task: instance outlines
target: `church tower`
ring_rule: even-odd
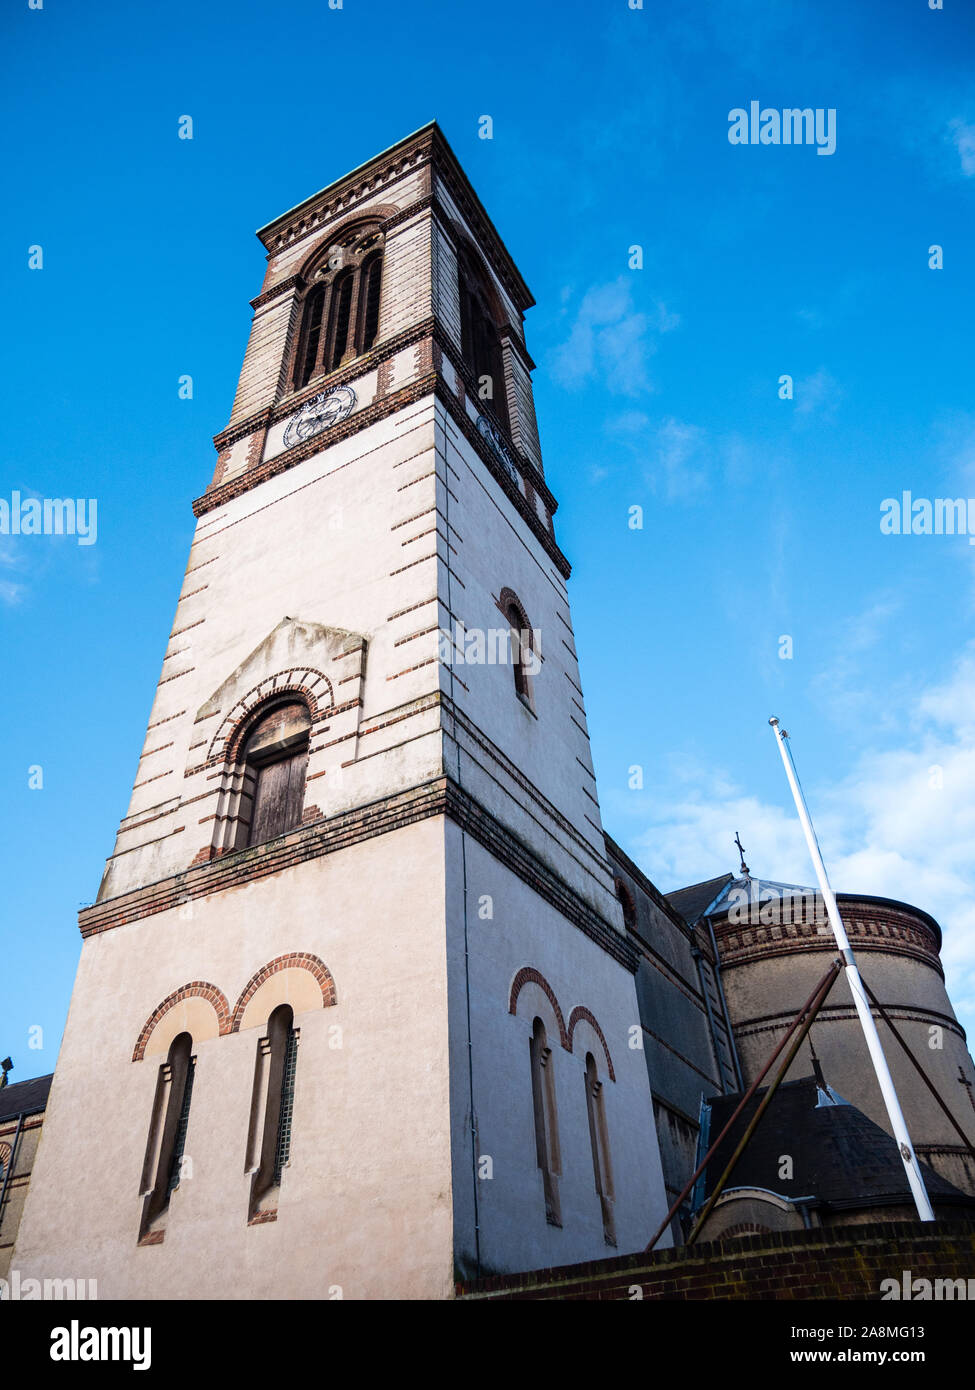
[[[129,805],[95,903],[81,912],[82,956],[14,1264],[23,1275],[97,1278],[100,1297],[450,1297],[455,1278],[556,1265],[642,1249],[666,1210],[634,981],[637,964],[607,861],[567,594],[568,565],[552,529],[556,501],[544,477],[522,321],[532,296],[438,127],[432,123],[261,229],[268,262],[228,426],[216,438],[217,470],[193,508],[198,520]]]

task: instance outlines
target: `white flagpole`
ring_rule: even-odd
[[[786,731],[779,728],[779,720],[773,716],[769,721],[777,742],[833,932],[845,966],[846,977],[863,1031],[920,1220],[932,1222],[935,1218],[880,1040],[849,941],[828,878],[815,833],[797,776]]]

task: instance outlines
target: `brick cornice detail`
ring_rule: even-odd
[[[334,389],[359,379],[369,370],[389,360],[404,349],[431,337],[464,381],[469,394],[476,399],[476,383],[438,321],[430,315],[416,325],[378,344],[368,355],[329,375],[325,382],[320,380],[229,426],[213,437],[214,447],[219,453],[241,439],[270,427],[298,411],[306,402],[326,389]],[[509,444],[523,474],[528,479],[551,513],[556,513],[559,504],[536,465],[509,440]],[[347,434],[355,433],[365,410],[351,414],[343,423]],[[288,466],[297,460],[291,456],[309,444],[310,440],[287,452]],[[334,426],[327,432],[330,440],[346,436],[339,433],[341,426]],[[203,498],[212,499],[217,489],[211,484]],[[485,455],[490,453],[478,436],[478,447]],[[244,476],[252,478],[257,470],[250,468]],[[383,402],[396,401],[396,396],[383,397]],[[286,457],[279,454],[274,462]],[[312,437],[320,441],[323,435]]]
[[[417,324],[378,344],[367,354],[363,354],[347,366],[329,374],[324,380],[320,378],[300,391],[293,392],[247,417],[230,425],[213,437],[214,448],[219,452],[241,439],[292,415],[308,401],[326,389],[331,390],[359,379],[374,367],[388,360],[404,349],[419,342],[430,335],[433,330],[434,319],[429,316]],[[338,426],[333,426],[328,433],[330,438],[335,438]],[[359,418],[356,411],[344,424]]]
[[[407,169],[428,164],[435,168],[478,242],[488,254],[494,269],[521,312],[535,303],[532,295],[486,211],[439,127],[433,123],[359,169],[350,173],[261,229],[258,235],[271,258],[313,231],[319,230],[343,210],[353,210],[356,203],[396,179]],[[411,216],[416,211],[408,208],[403,212]]]
[[[394,393],[356,411],[344,420],[330,427],[326,435],[315,435],[284,452],[262,462],[225,482],[213,487],[193,502],[193,513],[199,517],[252,489],[264,481],[286,471],[343,439],[350,437],[359,431],[433,392],[436,375],[431,372]],[[290,414],[300,406],[300,401],[296,400],[285,413]],[[353,376],[360,377],[363,373],[361,365]],[[342,384],[337,379],[328,385]]]
[[[256,311],[274,299],[293,289],[302,290],[305,286],[304,277],[298,272],[283,279],[250,301],[251,308]]]
[[[442,403],[545,550],[561,575],[568,580],[571,573],[571,566],[548,529],[501,465],[439,373],[432,371],[403,388],[364,407],[329,429],[326,441],[321,434],[313,436],[285,452],[263,462],[212,488],[193,502],[194,515],[200,517],[331,446],[427,395],[434,394]],[[291,413],[296,406],[292,404],[286,413]],[[354,375],[361,375],[361,367]]]
[[[386,234],[412,219],[424,211],[440,204],[432,195],[428,194],[416,200],[411,204],[384,219],[381,224],[381,230]]]
[[[944,978],[936,936],[923,920],[902,911],[844,904],[842,916],[849,937],[857,952],[878,952],[909,957],[927,966]],[[713,921],[722,969],[731,969],[760,960],[814,950],[835,951],[832,933],[819,933],[816,923],[803,922],[768,925],[747,922],[733,923],[726,919]]]
[[[156,915],[191,900],[220,893],[429,818],[447,816],[626,969],[635,974],[639,956],[634,946],[556,873],[463,789],[446,777],[327,819],[320,819],[264,845],[233,852],[136,891],[83,909],[79,914],[79,927],[84,938]]]
[[[382,186],[399,177],[406,169],[429,161],[433,147],[433,128],[419,134],[413,144],[403,143],[360,170],[352,172],[261,229],[257,235],[269,253],[269,259],[313,231],[323,228],[343,210],[353,210],[356,203],[373,194]]]

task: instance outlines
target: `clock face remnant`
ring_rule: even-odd
[[[356,394],[351,386],[340,386],[330,391],[324,392],[309,400],[289,421],[284,434],[284,447],[289,448],[323,431],[349,415],[356,403]]]
[[[510,451],[500,431],[489,418],[484,415],[479,415],[476,422],[477,429],[482,436],[487,441],[495,455],[503,465],[514,483],[519,484],[519,473],[512,459]]]

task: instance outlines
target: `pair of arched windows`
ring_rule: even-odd
[[[552,1053],[542,1019],[535,1016],[530,1039],[530,1057],[536,1160],[542,1174],[546,1217],[549,1224],[562,1227],[559,1183],[562,1167]],[[590,1051],[585,1058],[585,1092],[595,1188],[599,1200],[605,1241],[609,1244],[616,1245],[615,1225],[613,1211],[614,1193],[602,1084],[599,1078],[594,1056]]]
[[[315,377],[336,371],[340,366],[371,349],[378,335],[383,263],[383,252],[378,233],[373,229],[349,245],[335,247],[329,265],[305,296],[294,367],[294,388],[299,390]]]
[[[266,1034],[258,1043],[244,1171],[251,1175],[248,1221],[255,1222],[274,1218],[284,1168],[289,1162],[298,1041],[292,1007],[283,1003],[270,1014]],[[196,1060],[191,1033],[182,1031],[171,1043],[166,1060],[159,1070],[140,1188],[144,1201],[139,1236],[142,1243],[158,1243],[164,1232],[172,1193],[192,1171],[185,1149],[192,1099]]]

